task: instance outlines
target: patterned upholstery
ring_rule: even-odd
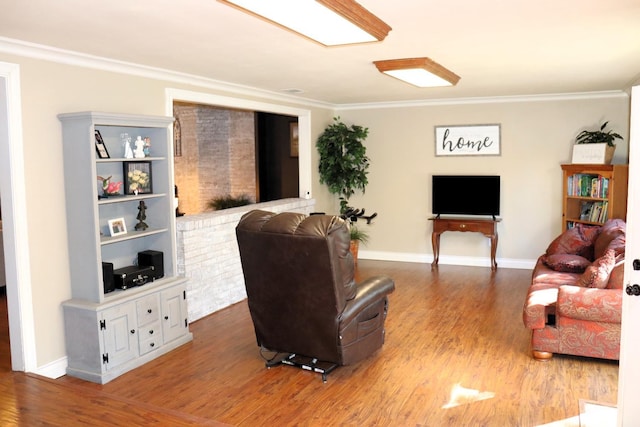
[[[532,330],[532,348],[534,355],[558,353],[617,360],[619,359],[625,236],[625,222],[619,219],[614,219],[599,227],[596,233],[568,231],[554,240],[550,246],[550,253],[564,247],[568,250],[571,245],[564,245],[562,241],[576,241],[576,236],[596,235],[593,247],[587,250],[582,246],[580,250],[582,254],[593,251],[594,265],[601,265],[605,257],[610,264],[611,256],[615,254],[615,264],[609,274],[604,289],[580,286],[586,282],[582,274],[554,270],[544,263],[544,258],[547,253],[539,258],[532,275],[532,282],[523,309],[524,326]]]

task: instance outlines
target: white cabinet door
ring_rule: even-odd
[[[103,333],[104,347],[105,353],[101,355],[106,370],[112,369],[138,356],[138,338],[135,307],[135,303],[126,303],[106,310],[101,313],[100,327]]]
[[[167,343],[185,335],[188,331],[187,315],[187,311],[184,286],[177,286],[177,287],[161,292],[162,316],[162,331],[164,343]]]

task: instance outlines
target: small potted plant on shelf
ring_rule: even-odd
[[[598,130],[592,131],[584,130],[576,136],[573,154],[573,163],[598,163],[611,164],[615,150],[615,139],[624,139],[620,134],[611,130],[605,131],[608,121],[602,124]]]

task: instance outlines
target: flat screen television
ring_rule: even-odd
[[[496,216],[500,214],[500,176],[490,175],[432,175],[432,213],[436,215],[485,215]]]

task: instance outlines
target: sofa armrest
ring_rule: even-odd
[[[555,313],[555,305],[557,300],[558,288],[551,284],[538,284],[532,286],[529,290],[524,306],[523,313],[523,319],[525,327],[532,329],[541,329],[545,328],[547,321],[547,315],[551,313]]]
[[[580,320],[611,323],[621,323],[622,301],[622,289],[609,289],[587,288],[576,286],[570,286],[566,285],[559,288],[557,307],[557,311],[560,316]]]
[[[357,285],[356,297],[348,301],[340,317],[340,321],[344,324],[348,323],[354,319],[364,308],[384,298],[389,294],[394,291],[395,287],[394,281],[390,278],[385,276],[376,276],[367,279]]]

